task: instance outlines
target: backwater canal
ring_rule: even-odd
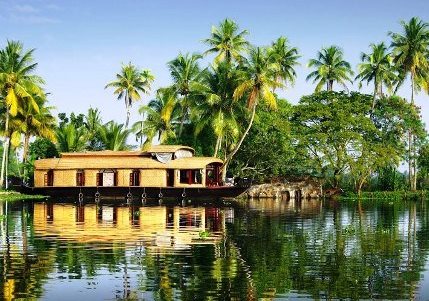
[[[22,299],[58,300],[253,300],[262,298],[275,299],[404,299],[429,300],[429,201],[409,201],[397,202],[381,201],[343,202],[322,200],[283,201],[267,199],[242,201],[165,203],[122,205],[100,202],[69,203],[26,201],[0,204],[0,300]]]

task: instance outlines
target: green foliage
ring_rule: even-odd
[[[54,143],[48,139],[44,138],[37,138],[34,142],[30,143],[29,150],[29,156],[32,158],[38,159],[49,158],[58,157],[59,155],[58,151]]]
[[[347,91],[346,82],[352,82],[351,76],[354,74],[349,63],[343,59],[343,51],[337,46],[334,45],[329,47],[325,48],[318,52],[316,59],[311,59],[308,64],[308,67],[317,69],[307,76],[307,80],[313,79],[313,83],[317,83],[315,90],[315,92],[321,91],[323,86],[326,85],[326,91],[332,91],[334,82],[336,82],[342,86]]]
[[[347,94],[343,92],[323,92],[303,97],[295,108],[292,119],[294,134],[298,148],[306,149],[305,155],[314,167],[314,173],[319,175],[328,180],[333,187],[338,187],[346,173],[350,173],[356,191],[360,191],[363,185],[374,172],[389,166],[398,166],[401,159],[405,154],[406,144],[404,140],[404,133],[410,129],[417,135],[425,136],[423,127],[415,107],[398,97],[383,98],[379,100],[373,112],[371,108],[372,97],[354,92]]]
[[[115,89],[113,93],[117,95],[118,100],[124,99],[127,112],[127,115],[125,124],[125,128],[129,128],[128,127],[130,112],[129,110],[133,103],[141,99],[141,94],[147,94],[154,79],[154,77],[149,70],[140,70],[130,62],[131,63],[122,65],[120,73],[116,74],[116,80],[110,82],[104,87],[107,88],[111,87]]]
[[[261,181],[275,177],[289,175],[293,174],[295,153],[291,138],[291,132],[289,119],[292,112],[292,106],[286,101],[281,99],[277,101],[278,106],[276,111],[269,110],[266,106],[262,106],[256,115],[254,124],[247,137],[244,141],[242,145],[230,167],[232,174],[243,177],[248,177],[257,181]]]

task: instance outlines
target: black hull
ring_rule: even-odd
[[[166,187],[162,188],[150,187],[91,187],[31,187],[23,186],[16,190],[26,194],[41,195],[64,199],[94,198],[98,197],[100,199],[118,199],[122,200],[127,199],[161,199],[165,198],[174,199],[181,199],[185,198],[202,199],[227,198],[234,198],[245,192],[249,188],[245,187],[227,186],[218,187],[196,188],[185,188]]]

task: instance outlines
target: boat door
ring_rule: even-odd
[[[174,185],[174,169],[168,169],[166,170],[167,182],[167,186],[169,187],[173,187]]]

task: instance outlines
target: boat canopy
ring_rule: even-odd
[[[35,170],[47,170],[52,169],[56,170],[89,169],[201,169],[206,167],[207,165],[215,163],[221,164],[224,162],[218,158],[210,157],[193,157],[181,158],[162,163],[149,157],[142,157],[137,155],[129,156],[125,159],[121,156],[116,155],[119,152],[115,152],[115,154],[111,156],[98,156],[94,155],[91,159],[87,156],[72,156],[66,155],[59,158],[43,159],[35,161]]]

